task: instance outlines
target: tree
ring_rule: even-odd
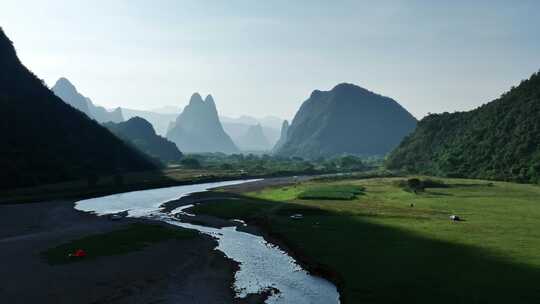
[[[200,162],[196,159],[195,158],[187,157],[188,158],[183,158],[180,162],[183,167],[191,169],[198,169],[202,168],[202,166]]]

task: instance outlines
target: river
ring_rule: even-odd
[[[250,293],[258,293],[270,289],[279,291],[271,295],[265,303],[272,304],[292,303],[297,304],[330,304],[339,303],[339,294],[336,287],[330,282],[322,278],[310,274],[299,266],[293,258],[273,244],[266,242],[262,237],[237,230],[235,226],[220,228],[214,228],[182,222],[168,213],[164,213],[160,207],[165,203],[198,192],[206,191],[212,188],[235,185],[255,180],[237,180],[230,181],[178,186],[122,193],[79,201],[74,205],[77,210],[92,212],[98,215],[103,215],[127,211],[129,217],[148,218],[157,219],[178,226],[196,230],[216,238],[218,245],[216,249],[222,252],[231,259],[240,263],[240,269],[236,272],[234,286],[237,297],[243,298]],[[177,212],[183,212],[180,208]]]

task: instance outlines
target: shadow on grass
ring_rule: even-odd
[[[260,204],[261,208],[254,211],[252,218],[248,213],[244,219],[261,226],[271,238],[278,240],[293,252],[293,254],[311,268],[325,274],[337,282],[341,290],[344,303],[540,303],[540,270],[526,265],[512,262],[482,248],[423,237],[410,232],[373,223],[366,217],[323,210],[292,203],[283,203],[233,195],[243,200],[244,204]],[[302,213],[305,217],[300,220],[290,219],[290,214]],[[212,213],[219,216],[220,209],[213,208]],[[244,208],[236,201],[234,208]],[[226,201],[221,201],[223,206],[222,210],[226,208]],[[456,225],[466,225],[466,223],[456,223]]]
[[[453,196],[453,194],[440,192],[427,191],[422,194],[424,194],[428,195],[441,196]]]

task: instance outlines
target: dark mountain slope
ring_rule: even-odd
[[[322,156],[331,156],[340,154],[377,155],[384,155],[399,144],[402,138],[414,130],[417,120],[394,100],[374,93],[355,85],[343,83],[336,86],[330,91],[314,91],[308,100],[304,102],[295,116],[288,130],[287,140],[277,152],[280,155],[312,158]]]
[[[540,181],[540,75],[537,73],[517,87],[504,94],[500,98],[469,112],[434,114],[428,116],[420,121],[415,132],[405,139],[389,157],[387,167],[394,169],[404,169],[409,171],[436,175],[522,181]]]
[[[175,144],[164,138],[156,134],[156,133],[152,125],[147,121],[139,117],[134,117],[125,122],[115,123],[110,122],[104,124],[110,131],[127,142],[131,144],[142,152],[165,163],[174,161],[178,161],[182,158],[182,154],[178,149]]]
[[[8,188],[37,185],[45,183],[56,182],[86,177],[91,173],[106,174],[127,170],[144,170],[156,168],[150,161],[139,152],[135,151],[113,135],[106,129],[87,117],[84,113],[66,104],[45,86],[43,82],[22,65],[11,42],[0,28],[0,106],[3,115],[0,121],[0,132],[2,139],[0,143],[0,188]]]
[[[167,133],[167,138],[175,143],[182,151],[194,153],[201,152],[214,152],[233,153],[238,152],[238,148],[234,144],[231,139],[225,132],[220,122],[215,104],[213,98],[209,94],[204,101],[199,94],[195,93],[191,98],[189,103],[178,117],[175,123]]]

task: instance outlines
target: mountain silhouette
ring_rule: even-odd
[[[110,112],[103,107],[94,105],[90,98],[86,97],[79,93],[74,85],[66,78],[62,77],[54,85],[51,90],[64,101],[97,121],[101,123],[108,122],[120,122],[124,120],[121,109],[117,108]]]
[[[180,150],[190,153],[203,152],[213,152],[234,153],[239,151],[229,136],[225,132],[220,122],[215,103],[211,95],[209,95],[203,100],[199,93],[194,93],[191,98],[189,103],[168,130],[167,134],[167,138],[176,143]]]
[[[289,128],[289,124],[287,120],[284,120],[282,124],[281,129],[279,140],[276,143],[273,148],[273,152],[279,151],[280,148],[284,145],[287,140],[287,136]]]
[[[140,110],[125,108],[121,108],[123,115],[125,119],[130,119],[134,117],[140,117],[146,120],[151,123],[155,130],[157,134],[162,136],[166,136],[168,129],[169,125],[177,119],[179,111],[178,109],[174,114],[172,113],[159,112],[148,110]],[[167,107],[162,110],[168,109],[172,110],[172,108]]]
[[[239,139],[238,144],[241,150],[246,151],[263,151],[270,150],[271,146],[268,140],[265,135],[262,127],[260,124],[256,124],[249,127],[245,132]]]
[[[336,86],[331,91],[323,91],[315,90],[308,99],[304,102],[295,116],[288,130],[286,142],[276,151],[279,155],[311,158],[332,156],[342,154],[371,155],[384,155],[397,146],[404,137],[414,130],[417,120],[393,99],[379,95],[353,84],[343,83]]]
[[[89,174],[110,174],[126,171],[155,169],[156,167],[147,157],[127,145],[81,111],[65,103],[51,91],[31,72],[20,62],[12,43],[0,27],[0,106],[4,114],[0,126],[1,141],[0,148],[0,188],[9,188],[39,185],[88,177]]]
[[[445,113],[428,115],[419,122],[416,131],[406,138],[389,156],[387,166],[392,169],[401,169],[411,172],[442,176],[505,180],[524,182],[540,182],[540,73],[536,73],[516,87],[495,100],[468,112]]]
[[[104,124],[110,131],[125,141],[131,144],[142,152],[164,163],[178,161],[182,158],[182,154],[178,149],[174,143],[156,134],[156,133],[152,125],[144,119],[139,117],[134,117],[126,121],[118,123],[109,122]]]
[[[270,146],[274,146],[278,140],[280,135],[279,129],[283,121],[283,120],[277,117],[269,116],[259,118],[243,115],[242,116],[235,118],[224,116],[220,116],[220,120],[226,133],[232,138],[233,142],[239,146],[243,136],[244,136],[250,127],[254,125],[260,124],[262,128],[264,136],[268,141]]]

